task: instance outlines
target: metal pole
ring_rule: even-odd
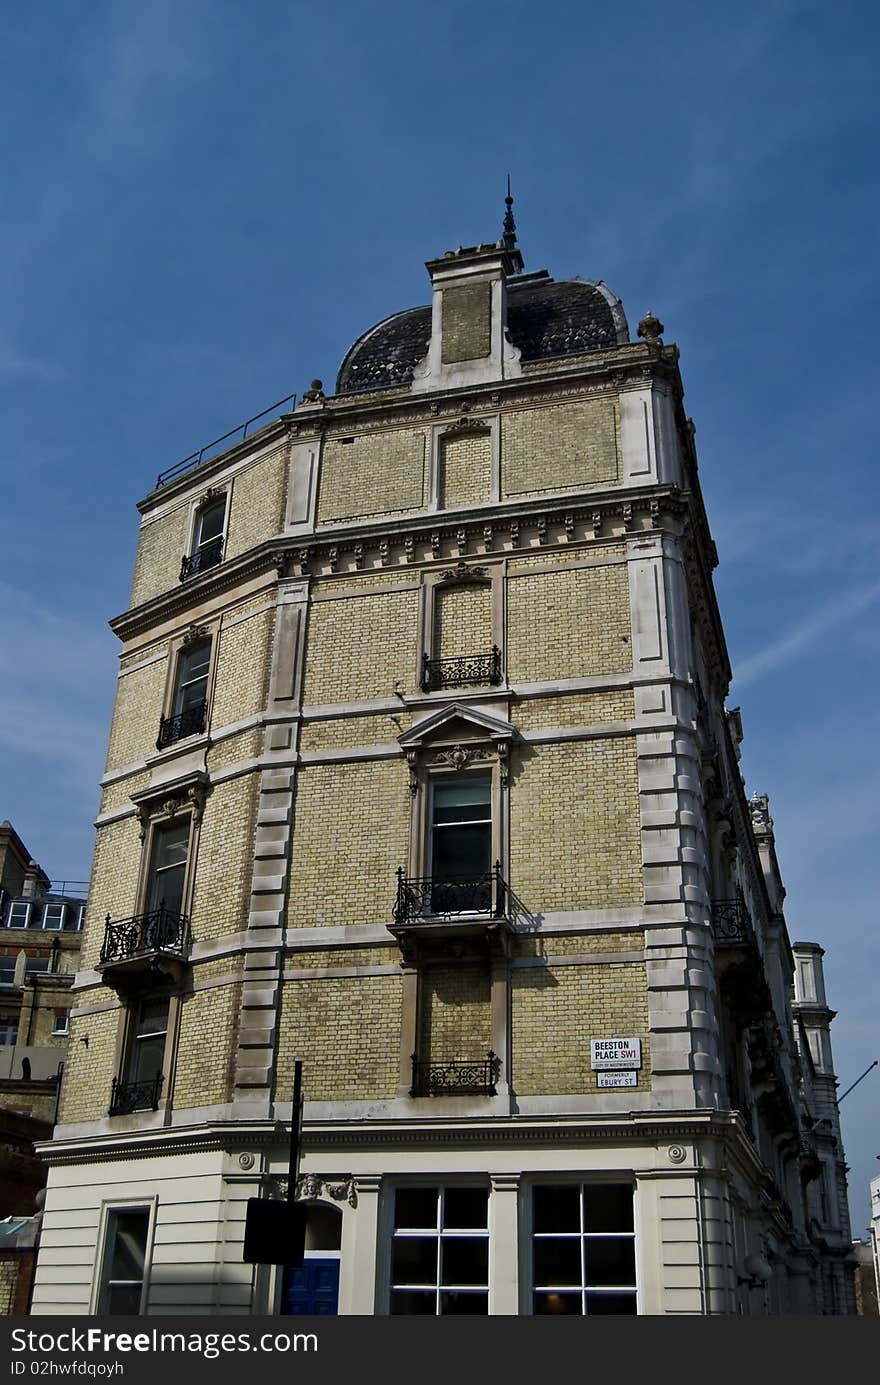
[[[287,1192],[287,1201],[292,1204],[295,1200],[296,1187],[298,1172],[300,1150],[302,1115],[302,1074],[303,1064],[301,1060],[295,1060],[291,1121],[290,1149]]]
[[[849,1093],[880,1063],[880,1059],[875,1059],[869,1067],[862,1073],[860,1077],[855,1080],[837,1100],[838,1106]]]

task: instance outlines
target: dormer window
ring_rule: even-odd
[[[189,556],[184,556],[179,580],[184,581],[217,565],[222,561],[227,498],[224,494],[206,501],[196,512],[192,549]]]

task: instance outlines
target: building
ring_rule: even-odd
[[[316,379],[297,406],[211,456],[204,451],[163,475],[144,501],[130,608],[112,622],[122,655],[59,1125],[44,1150],[49,1177],[34,1313],[715,1314],[848,1311],[839,1248],[815,1227],[813,1187],[823,1168],[842,1180],[836,1145],[816,1131],[834,1096],[808,1069],[792,1006],[794,970],[767,799],[746,800],[739,768],[740,714],[724,710],[730,670],[711,574],[717,559],[700,493],[693,429],[683,410],[677,351],[649,313],[632,341],[621,302],[604,284],[524,272],[509,201],[503,238],[429,260],[432,304],[393,315],[364,333],[345,355],[332,397]],[[241,1263],[245,1199],[284,1194],[294,1060],[305,1062],[304,1156],[298,1194],[309,1206],[306,1264],[291,1276]]]
[[[85,883],[63,881],[54,886],[27,850],[9,820],[0,823],[0,1315],[21,1310],[29,1291],[33,1261],[35,1200],[46,1184],[46,1168],[33,1146],[51,1136],[58,1101],[60,1076],[66,1054],[72,984],[77,967],[84,909]]]

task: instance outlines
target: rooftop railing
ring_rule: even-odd
[[[207,460],[214,449],[225,443],[228,447],[235,441],[244,439],[251,425],[273,413],[288,403],[295,407],[296,393],[278,401],[220,437],[205,445],[158,475],[155,488],[165,485],[199,466],[202,462]]]

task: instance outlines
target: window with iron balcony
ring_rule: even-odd
[[[178,657],[171,715],[161,717],[159,733],[156,742],[157,749],[162,750],[189,736],[200,734],[205,730],[207,715],[207,693],[212,644],[211,638],[196,640],[182,649]]]
[[[197,512],[194,530],[192,552],[182,558],[180,577],[181,583],[218,565],[222,559],[224,543],[224,529],[226,514],[226,495],[206,502]]]

